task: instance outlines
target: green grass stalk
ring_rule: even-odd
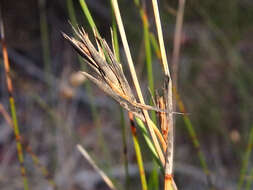
[[[95,23],[92,17],[85,1],[86,0],[79,0],[79,2],[83,11],[83,12],[85,15],[92,29],[96,30],[97,34],[99,35],[99,33]]]
[[[147,14],[145,9],[141,5],[139,0],[134,0],[135,5],[138,7],[140,16],[143,24],[143,32],[145,48],[145,54],[146,60],[147,74],[149,86],[151,93],[151,94],[154,98],[155,95],[154,84],[153,70],[152,65],[152,54],[150,42],[149,33],[149,23]],[[151,117],[155,124],[157,123],[156,118],[156,114],[153,110],[151,113],[152,114]],[[153,104],[152,100],[150,100],[150,104],[152,105]]]
[[[198,157],[200,161],[200,164],[207,178],[207,181],[210,187],[212,188],[213,185],[212,184],[210,173],[210,171],[206,162],[206,159],[203,152],[201,151],[200,147],[200,143],[197,137],[194,127],[191,122],[190,118],[188,116],[184,105],[180,97],[175,88],[174,87],[173,92],[175,97],[178,104],[179,111],[183,113],[184,113],[183,118],[185,124],[188,132],[189,134],[194,147],[196,149]]]
[[[143,24],[143,32],[144,36],[145,52],[146,61],[147,73],[148,81],[150,90],[153,97],[155,96],[154,83],[153,73],[152,62],[152,54],[150,41],[149,30],[149,22],[148,17],[146,11],[143,6],[142,7],[139,0],[134,0],[136,6],[138,7],[140,16]],[[159,189],[159,182],[158,163],[157,165],[156,160],[153,156],[154,161],[153,164],[154,168],[153,169],[150,177],[148,181],[148,188],[151,189]],[[151,117],[155,124],[157,124],[156,115],[156,114],[153,110],[151,113]],[[150,100],[150,104],[153,105],[152,98]],[[143,137],[146,139],[147,137],[148,136]]]
[[[41,39],[43,54],[44,68],[46,80],[48,78],[48,74],[51,73],[51,60],[50,53],[49,36],[49,32],[47,19],[46,10],[46,1],[44,0],[39,0],[39,4],[40,22],[40,27]]]
[[[4,26],[3,22],[2,13],[0,9],[0,20],[1,36],[1,40],[3,57],[4,63],[5,75],[8,93],[9,95],[9,102],[13,124],[17,151],[21,174],[23,178],[24,190],[29,190],[28,183],[28,181],[26,169],[24,165],[24,158],[23,149],[22,145],[20,141],[20,134],[17,116],[15,102],[13,94],[13,89],[12,80],[10,74],[10,65],[9,61],[7,48],[5,40],[4,30]],[[1,10],[1,5],[0,8]]]
[[[242,166],[240,171],[240,175],[238,183],[238,185],[237,189],[240,190],[241,190],[242,187],[245,180],[245,178],[247,170],[249,163],[250,156],[252,151],[253,139],[253,125],[251,128],[249,137],[247,146],[244,157],[243,158]],[[248,187],[245,189],[249,189],[249,186],[250,188],[252,182],[253,170],[251,170],[250,175],[251,176],[247,183],[246,187]]]
[[[68,16],[69,16],[71,24],[76,28],[78,27],[78,23],[76,17],[76,15],[74,7],[73,0],[66,0],[67,8],[68,12]],[[75,36],[75,33],[74,34]]]
[[[133,114],[130,112],[129,111],[129,116],[131,128],[131,131],[133,139],[134,146],[136,154],[137,162],[139,169],[140,177],[142,186],[142,190],[146,190],[148,189],[145,173],[143,161],[141,153],[141,149],[139,143],[139,139],[138,141],[137,135],[136,126],[135,126]]]
[[[125,120],[123,108],[121,106],[120,109],[120,116],[121,132],[122,136],[123,152],[123,158],[125,173],[125,184],[126,190],[129,189],[130,180],[128,166],[127,148],[127,141]],[[120,62],[120,53],[118,40],[117,27],[115,18],[113,12],[112,13],[112,38],[113,48],[117,61]]]
[[[148,189],[157,190],[159,190],[159,166],[155,161],[154,159],[153,162],[153,168],[151,172],[150,176],[148,180]]]
[[[94,102],[93,89],[92,91],[91,85],[89,81],[86,81],[85,83],[85,87],[87,91],[89,99],[90,99],[91,112],[93,120],[95,124],[98,134],[99,143],[107,158],[109,158],[109,153],[105,150],[107,150],[105,141],[103,136],[101,127],[102,127],[101,121],[96,107],[93,102]],[[67,0],[67,7],[70,20],[70,21],[74,27],[77,27],[78,25],[77,18],[76,20],[76,15],[73,3],[73,0]],[[97,28],[94,22],[86,4],[85,1],[81,2],[81,0],[80,0],[80,4],[82,7],[84,13],[91,27],[97,30]],[[83,60],[79,55],[78,58],[82,70],[87,70],[86,65]]]
[[[151,44],[155,52],[156,56],[160,61],[161,62],[162,61],[161,58],[161,52],[159,46],[159,45],[155,36],[151,31],[149,34],[149,39],[150,37]]]
[[[58,189],[53,179],[50,177],[48,169],[44,166],[43,165],[40,161],[38,156],[33,152],[31,147],[30,146],[25,144],[24,139],[21,135],[20,140],[20,141],[25,150],[31,157],[35,166],[40,170],[44,177],[48,182],[54,190]],[[3,116],[6,121],[11,128],[14,129],[13,122],[11,118],[7,112],[2,104],[0,102],[0,114],[1,112]]]
[[[245,189],[248,190],[253,189],[251,188],[252,184],[253,179],[252,181],[253,175],[253,169],[250,170],[249,179],[247,180],[246,187]]]

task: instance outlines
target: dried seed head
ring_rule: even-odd
[[[78,40],[63,33],[63,35],[70,43],[78,53],[82,57],[85,59],[89,66],[93,69],[94,73],[90,74],[86,72],[80,72],[84,75],[106,93],[116,100],[123,107],[134,114],[142,120],[144,121],[144,117],[141,109],[149,109],[158,111],[162,111],[160,109],[150,106],[137,103],[127,80],[126,79],[120,64],[116,60],[115,56],[104,39],[100,38],[96,33],[94,33],[96,41],[98,47],[98,51],[94,46],[89,39],[89,37],[82,27],[77,29],[73,28],[76,34],[79,39]]]

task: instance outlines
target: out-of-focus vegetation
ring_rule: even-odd
[[[29,145],[33,151],[29,153],[25,152],[24,160],[30,189],[41,190],[53,188],[55,183],[59,189],[73,190],[84,189],[103,189],[107,188],[97,174],[83,159],[76,148],[76,144],[82,144],[89,152],[98,165],[115,181],[117,187],[124,189],[123,152],[120,109],[114,101],[76,72],[84,68],[77,55],[61,35],[61,31],[71,35],[72,30],[68,22],[71,18],[71,1],[73,4],[78,24],[84,27],[86,31],[92,32],[78,1],[64,0],[41,0],[11,1],[3,0],[1,3],[5,29],[5,35],[9,56],[17,114],[24,148]],[[195,131],[208,167],[213,178],[213,183],[216,189],[236,189],[241,178],[250,190],[252,160],[250,156],[252,146],[253,122],[253,90],[253,34],[253,2],[249,0],[226,0],[222,1],[202,0],[189,1],[186,0],[179,61],[178,84],[178,92],[184,104],[188,116]],[[179,189],[209,189],[198,156],[198,151],[194,147],[192,138],[187,131],[182,115],[177,114],[176,121],[175,178]],[[146,67],[145,44],[143,37],[142,22],[138,8],[134,1],[121,0],[119,4],[131,50],[146,101],[150,100]],[[16,152],[15,137],[1,110],[0,119],[0,184],[2,189],[11,190],[24,188]],[[174,34],[178,0],[169,1],[161,0],[159,5],[169,65],[172,58]],[[110,43],[110,28],[112,24],[112,13],[109,0],[86,0],[101,35]],[[141,189],[138,177],[138,170],[128,121],[126,119],[127,154],[130,179],[128,183],[129,189]],[[138,132],[148,180],[151,185],[156,174],[152,171],[153,165],[149,150],[142,136]],[[2,51],[0,55],[0,103],[9,114],[8,92],[6,87]],[[152,65],[155,90],[162,87],[162,67],[152,45]],[[155,23],[151,3],[143,0],[142,4],[146,8],[149,22],[149,30],[156,35]],[[126,75],[132,84],[121,42],[120,45],[121,61]],[[33,164],[34,157],[30,155],[36,155],[40,164]]]

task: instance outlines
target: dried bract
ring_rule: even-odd
[[[98,50],[94,47],[84,29],[82,28],[75,29],[73,28],[76,34],[79,39],[78,40],[63,33],[63,35],[70,43],[82,58],[83,57],[90,67],[93,69],[94,73],[90,74],[86,72],[82,72],[83,76],[84,75],[106,93],[116,100],[120,105],[144,121],[144,117],[142,111],[144,109],[159,111],[164,111],[157,108],[150,106],[141,104],[137,102],[134,96],[127,80],[126,79],[121,66],[116,60],[115,55],[113,54],[106,41],[98,36],[94,31],[94,34],[98,48]]]

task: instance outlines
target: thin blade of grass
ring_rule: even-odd
[[[244,183],[247,170],[249,163],[250,156],[252,151],[253,139],[253,124],[250,131],[250,133],[247,146],[244,157],[243,156],[242,166],[240,171],[240,175],[237,188],[239,190],[243,187],[243,183]],[[250,176],[250,178],[247,183],[246,185],[246,189],[249,189],[251,185],[252,182],[249,181],[252,181]],[[253,172],[252,172],[253,170],[251,170],[250,175],[251,176],[253,176]]]
[[[74,7],[73,0],[66,0],[66,3],[68,11],[68,15],[70,19],[70,21],[72,24],[76,29],[78,28],[78,24],[75,11]]]
[[[150,174],[148,181],[148,189],[157,190],[159,190],[159,167],[157,163],[156,163],[154,159],[153,164],[153,168]]]
[[[10,65],[8,55],[7,48],[5,40],[4,30],[4,26],[2,14],[2,8],[0,3],[0,23],[1,33],[0,35],[1,39],[2,49],[4,64],[6,82],[7,86],[7,90],[9,95],[9,103],[11,112],[12,122],[13,120],[14,131],[16,143],[18,158],[19,161],[21,174],[23,178],[24,188],[24,190],[29,190],[28,183],[27,174],[26,169],[24,165],[24,158],[23,149],[22,145],[20,141],[20,133],[19,129],[17,116],[15,102],[13,95],[13,89],[12,80],[10,74]]]
[[[49,35],[48,37],[49,32],[47,20],[46,9],[46,1],[44,0],[38,0],[39,4],[40,26],[41,39],[43,54],[44,68],[46,80],[48,78],[48,74],[52,73],[51,72],[51,61],[50,50],[49,39]]]
[[[161,55],[161,53],[158,42],[157,41],[154,34],[151,32],[149,34],[149,39],[150,37],[151,44],[155,52],[156,56],[160,61],[161,62],[162,62]]]
[[[77,145],[77,147],[80,152],[84,157],[90,164],[94,169],[102,178],[106,184],[107,184],[110,189],[115,190],[116,190],[116,189],[110,178],[100,169],[89,155],[85,149],[80,145]]]
[[[211,188],[213,187],[210,174],[210,171],[206,162],[206,159],[203,153],[200,148],[200,144],[198,139],[194,128],[192,124],[190,119],[187,114],[184,114],[183,117],[184,122],[186,126],[192,142],[195,149],[196,149],[198,157],[200,161],[200,164],[206,176],[208,184]],[[175,88],[174,87],[173,92],[175,97],[178,105],[179,111],[183,113],[187,113],[186,110],[185,106],[184,106],[183,102],[180,97]]]
[[[139,146],[139,141],[137,135],[136,126],[135,126],[133,114],[130,111],[128,115],[129,115],[131,131],[133,139],[134,146],[136,154],[137,162],[139,169],[140,177],[142,186],[142,190],[147,190],[147,183],[145,173],[143,162],[141,151],[140,144]]]
[[[247,180],[246,187],[245,189],[248,190],[253,189],[251,188],[252,184],[253,180],[252,181],[253,173],[253,169],[251,169],[249,173],[249,179]]]
[[[171,78],[168,65],[166,53],[164,43],[163,37],[161,24],[159,11],[158,7],[157,0],[152,0],[153,9],[155,17],[156,26],[158,35],[158,39],[161,53],[162,60],[164,71],[165,74],[170,78]]]
[[[183,19],[184,14],[185,0],[179,0],[179,6],[177,12],[175,29],[174,34],[173,50],[172,57],[172,78],[174,87],[177,89],[178,79],[178,74],[179,60],[181,44],[182,35]],[[175,101],[174,99],[174,111],[175,109]]]
[[[128,190],[129,189],[130,179],[128,166],[127,147],[127,143],[126,138],[127,140],[126,132],[126,128],[125,121],[124,112],[122,107],[120,107],[120,118],[122,138],[123,148],[123,155],[125,174],[125,184],[126,190]],[[120,55],[118,39],[117,31],[117,27],[115,18],[112,11],[112,41],[114,53],[116,58],[119,63],[120,61]]]
[[[148,16],[146,11],[142,5],[141,7],[140,1],[136,0],[134,0],[135,3],[139,10],[139,12],[143,25],[143,29],[145,49],[147,73],[148,78],[149,88],[153,97],[155,96],[154,85],[153,71],[152,64],[152,54],[150,42],[149,33],[149,25]],[[156,125],[157,122],[156,119],[156,114],[153,110],[151,113],[152,119]],[[150,100],[150,104],[152,105],[152,100]]]
[[[79,2],[86,17],[92,29],[95,29],[99,36],[100,36],[99,33],[99,32],[94,21],[92,17],[85,1],[86,0],[79,0]]]
[[[109,154],[107,150],[107,146],[105,142],[104,137],[102,133],[102,126],[100,116],[98,112],[97,108],[94,104],[94,94],[89,81],[86,81],[85,84],[84,84],[87,91],[90,102],[91,112],[92,118],[95,124],[98,135],[99,143],[100,146],[107,158],[109,158]],[[73,0],[67,0],[67,5],[70,21],[76,30],[77,30],[78,25],[75,11],[73,3]],[[88,9],[85,2],[81,2],[80,0],[80,3],[87,19],[89,22],[91,26],[91,27],[96,29],[96,26]],[[83,70],[87,70],[86,65],[83,60],[80,56],[78,56],[78,60],[81,66],[82,71]],[[75,37],[77,37],[75,31],[74,33]]]
[[[24,139],[21,135],[20,137],[20,141],[22,145],[23,146],[25,151],[30,155],[35,165],[40,171],[44,177],[48,182],[54,190],[58,189],[57,188],[56,184],[52,178],[51,179],[50,174],[48,170],[40,161],[38,156],[33,152],[31,147],[24,142]],[[0,102],[0,111],[8,124],[13,130],[14,128],[13,123],[11,118],[2,104]]]

